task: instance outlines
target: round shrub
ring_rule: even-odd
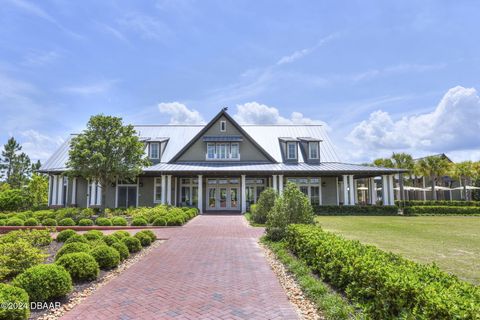
[[[76,252],[62,255],[55,263],[65,268],[71,277],[75,281],[89,281],[94,280],[98,277],[99,273],[99,266],[97,262],[93,256],[87,253],[83,252]]]
[[[110,246],[114,243],[116,243],[120,241],[118,238],[113,235],[105,235],[102,239],[106,244]]]
[[[97,230],[91,230],[87,232],[83,235],[87,240],[98,240],[102,238],[103,237],[103,233],[101,231]]]
[[[79,226],[93,226],[94,224],[93,220],[92,220],[88,218],[82,218],[84,219],[80,219],[78,223]]]
[[[57,252],[55,258],[55,260],[57,260],[62,256],[66,254],[68,254],[76,252],[89,252],[91,249],[90,244],[77,242],[76,243],[72,243],[64,244]]]
[[[128,258],[130,254],[128,249],[126,245],[122,242],[120,241],[112,244],[111,247],[118,251],[119,254],[122,261]]]
[[[68,272],[62,267],[55,264],[41,264],[30,268],[15,278],[11,283],[15,286],[24,289],[28,294],[30,301],[43,302],[55,298],[64,296],[72,290],[72,280]]]
[[[11,218],[7,220],[6,225],[9,226],[23,226],[24,222],[24,221],[18,218]]]
[[[151,242],[155,241],[157,237],[156,236],[154,232],[150,230],[143,230],[137,233],[137,234],[139,233],[147,235],[151,240]]]
[[[65,219],[61,219],[58,223],[59,226],[74,226],[76,225],[74,220],[71,218],[63,218]]]
[[[184,222],[184,220],[182,216],[178,215],[171,215],[167,217],[167,226],[181,226]]]
[[[28,319],[30,315],[29,302],[29,298],[27,293],[24,289],[16,287],[6,284],[0,283],[0,302],[19,306],[21,307],[15,308],[8,308],[4,307],[0,308],[0,319],[17,319],[19,320]]]
[[[143,233],[139,232],[140,233],[137,233],[133,236],[139,240],[142,246],[148,246],[150,245],[152,241],[150,237],[147,235]]]
[[[149,219],[149,223],[152,223],[153,224],[156,219],[161,218],[165,218],[165,215],[156,214],[152,216]]]
[[[39,223],[38,222],[35,218],[27,218],[29,219],[25,220],[24,225],[27,226],[38,226]]]
[[[112,222],[107,218],[100,217],[95,220],[96,225],[101,226],[112,226]]]
[[[95,259],[101,269],[110,269],[115,267],[119,265],[120,260],[120,256],[119,252],[115,249],[106,245],[102,245],[104,246],[99,246],[91,250],[90,253]]]
[[[85,245],[88,241],[85,237],[79,234],[77,234],[70,236],[65,242],[65,244],[74,243],[85,243]]]
[[[122,217],[116,217],[112,218],[112,222],[111,220],[113,226],[127,226],[128,224],[126,219]]]
[[[125,237],[120,240],[127,246],[127,247],[130,253],[134,253],[140,251],[142,247],[140,240],[137,238],[129,236],[130,237]]]
[[[58,233],[57,238],[56,236],[56,241],[59,242],[64,242],[70,238],[71,236],[76,235],[76,232],[74,230],[70,229],[66,229]]]
[[[6,222],[6,220],[0,220],[0,226],[5,226]]]
[[[42,223],[43,226],[57,226],[57,221],[55,219],[51,218],[47,218],[43,220]]]
[[[153,222],[153,226],[166,226],[167,224],[167,219],[166,221],[165,217],[160,217],[156,218]]]
[[[93,248],[100,246],[106,245],[106,244],[103,240],[103,238],[99,239],[91,240],[88,240],[88,243],[92,249]]]
[[[147,226],[148,224],[148,223],[144,218],[138,217],[133,219],[131,225],[134,226]]]
[[[119,239],[122,239],[124,237],[129,237],[130,235],[130,233],[126,231],[122,230],[118,230],[120,231],[116,231],[113,233],[111,234],[113,235]]]

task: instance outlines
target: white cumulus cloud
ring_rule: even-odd
[[[61,137],[54,137],[43,134],[35,130],[30,129],[20,132],[19,140],[22,146],[22,151],[26,153],[30,158],[33,161],[39,160],[43,162],[49,158],[57,149],[64,141]]]
[[[300,112],[292,112],[289,118],[281,116],[279,111],[277,108],[268,106],[254,101],[243,104],[237,106],[237,113],[233,115],[234,119],[238,122],[244,124],[315,124],[325,124],[321,121],[311,119],[306,117]]]
[[[397,120],[393,119],[389,113],[380,110],[371,113],[368,119],[361,122],[348,135],[347,139],[358,147],[360,152],[365,152],[387,150],[391,151],[398,150],[410,151],[414,154],[433,152],[444,152],[475,149],[480,148],[479,134],[480,130],[480,97],[475,89],[458,86],[447,91],[433,112],[404,117]]]
[[[205,123],[203,118],[198,111],[194,110],[195,109],[190,109],[185,105],[179,102],[163,102],[158,104],[159,111],[163,114],[166,114],[170,116],[169,124],[201,124]]]

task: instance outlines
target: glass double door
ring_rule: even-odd
[[[207,201],[209,210],[239,210],[239,187],[225,186],[209,186],[207,192]]]

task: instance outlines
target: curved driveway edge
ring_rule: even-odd
[[[267,263],[257,242],[263,232],[263,228],[253,228],[249,226],[243,216],[198,216],[182,228],[155,231],[159,237],[164,237],[167,230],[169,240],[155,249],[147,256],[96,292],[66,314],[62,319],[250,319],[299,319],[296,311],[290,303],[279,282]]]

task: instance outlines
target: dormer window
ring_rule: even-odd
[[[207,147],[206,160],[240,160],[240,144],[235,142],[236,143],[232,143],[225,142],[221,143],[207,143]]]
[[[226,132],[226,122],[227,121],[223,120],[221,121],[220,122],[220,131],[222,132]]]
[[[291,160],[297,159],[297,143],[295,142],[288,142],[287,145],[287,157],[290,161]]]
[[[149,158],[152,159],[159,159],[160,155],[160,144],[157,142],[151,142],[149,148]]]
[[[317,142],[310,142],[308,143],[309,149],[309,158],[312,159],[319,159],[319,143]]]

